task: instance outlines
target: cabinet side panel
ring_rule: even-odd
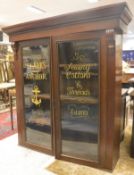
[[[24,111],[23,104],[23,93],[22,89],[23,85],[22,74],[22,62],[21,58],[20,51],[18,48],[18,43],[16,43],[15,46],[14,55],[15,53],[15,71],[16,87],[16,95],[17,111],[17,116],[18,130],[18,134],[19,144],[23,145],[24,141],[25,133],[24,128],[23,111]]]
[[[112,169],[113,169],[117,162],[119,157],[120,136],[120,127],[121,107],[121,58],[120,53],[121,49],[120,44],[121,46],[121,41],[120,43],[118,39],[118,48],[116,44],[117,39],[115,33],[116,32],[112,29],[106,31],[107,37],[107,48],[108,52],[107,57],[107,82],[108,80],[107,89],[107,103],[108,101],[107,110],[108,113],[107,118],[107,145],[106,158],[108,163],[107,164],[107,168]]]
[[[120,138],[121,134],[120,128],[121,120],[121,85],[122,69],[121,55],[122,49],[122,36],[120,35],[116,35],[115,40],[115,48],[116,46],[115,51],[115,120],[114,127],[115,125],[114,131],[115,135],[114,133],[114,155],[113,166],[114,166],[118,159],[119,155]]]
[[[100,140],[101,144],[100,151],[100,155],[101,165],[104,169],[108,162],[106,159],[106,155],[107,139],[106,135],[107,137],[107,47],[105,33],[101,40],[101,51],[100,68],[100,118],[101,116],[100,125],[101,134],[100,137],[101,137]]]
[[[106,155],[107,165],[106,163],[106,168],[111,169],[113,169],[113,165],[112,167],[113,161],[113,152],[114,146],[113,148],[114,142],[114,134],[115,125],[114,127],[115,119],[115,85],[115,47],[114,34],[114,30],[112,29],[108,29],[110,30],[106,30],[107,46],[107,130],[107,140]]]

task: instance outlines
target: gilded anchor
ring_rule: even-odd
[[[32,91],[34,94],[34,96],[32,98],[32,102],[36,105],[40,105],[41,101],[42,100],[38,98],[38,94],[40,93],[39,87],[36,85],[35,85]]]

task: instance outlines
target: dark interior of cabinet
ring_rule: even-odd
[[[50,89],[50,46],[48,38],[43,40],[37,41],[36,40],[31,42],[27,46],[27,42],[22,44],[23,45],[21,49],[22,51],[23,66],[24,88],[24,103],[25,109],[24,113],[25,117],[26,141],[26,142],[37,145],[41,147],[45,147],[49,149],[52,149],[51,126],[51,105],[50,96],[51,98]]]
[[[66,41],[58,42],[57,44],[59,63],[59,75],[60,107],[60,120],[61,132],[60,130],[61,138],[61,154],[78,158],[95,161],[98,161],[98,157],[99,131],[99,76],[98,71],[99,73],[99,56],[100,40],[77,40],[70,41]]]

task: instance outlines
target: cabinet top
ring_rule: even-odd
[[[48,18],[23,23],[3,28],[2,30],[6,33],[10,35],[16,35],[24,33],[26,33],[34,31],[48,30],[53,29],[65,27],[75,25],[88,23],[92,24],[90,23],[101,21],[110,21],[114,20],[118,21],[115,27],[115,28],[120,29],[124,32],[125,29],[123,28],[128,25],[132,18],[132,14],[127,5],[128,4],[124,2],[122,3],[118,3],[110,5],[98,7],[98,8],[89,9],[82,11],[66,14]],[[101,29],[104,29],[105,25],[104,27]]]

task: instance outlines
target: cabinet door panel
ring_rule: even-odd
[[[51,139],[51,104],[50,83],[50,47],[49,40],[47,39],[44,39],[40,40],[33,40],[30,42],[23,42],[21,46],[22,57],[23,61],[23,68],[24,90],[24,116],[25,128],[26,142],[40,147],[44,147],[48,149],[51,149],[51,144],[52,146]]]
[[[99,113],[99,55],[100,41],[92,39],[80,39],[82,40],[63,41],[57,42],[58,53],[59,63],[59,73],[60,79],[59,77],[60,99],[60,121],[61,129],[60,133],[61,143],[61,155],[74,157],[75,158],[86,160],[91,160],[97,162],[99,158],[99,122],[100,118]]]

